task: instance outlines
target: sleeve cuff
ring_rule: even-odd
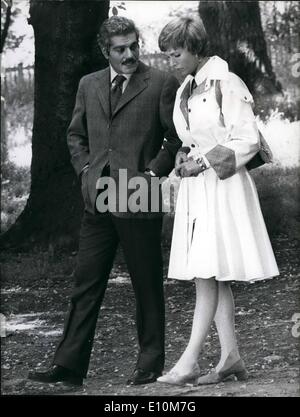
[[[210,165],[215,171],[219,178],[223,180],[235,174],[236,172],[236,162],[235,153],[233,150],[222,145],[217,145],[205,155],[209,161]]]

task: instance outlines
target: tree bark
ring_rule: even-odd
[[[262,95],[272,95],[281,92],[281,86],[276,80],[268,54],[264,35],[261,22],[259,3],[258,1],[245,2],[243,1],[200,1],[198,10],[201,17],[207,30],[211,46],[211,55],[217,54],[228,62],[230,70],[234,72],[244,80],[255,98]]]
[[[31,184],[30,195],[24,210],[10,230],[1,236],[0,245],[6,247],[31,247],[35,245],[43,245],[65,246],[76,242],[82,210],[82,203],[78,181],[71,165],[66,139],[66,131],[70,121],[79,80],[84,75],[107,66],[97,46],[96,37],[99,26],[108,16],[109,1],[81,1],[73,0],[63,1],[31,0],[29,23],[33,25],[35,40],[35,79],[34,116],[32,140]]]

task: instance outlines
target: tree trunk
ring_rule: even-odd
[[[66,139],[66,131],[71,118],[76,92],[80,78],[87,73],[103,68],[106,64],[97,46],[96,35],[100,24],[108,17],[109,1],[79,1],[75,0],[63,1],[31,0],[29,23],[33,26],[35,38],[35,81],[34,114],[32,141],[31,188],[26,208],[10,230],[1,236],[1,245],[5,247],[41,245],[56,245],[63,246],[76,242],[82,209],[82,203],[78,181],[71,165]]]
[[[268,54],[260,17],[259,1],[243,2],[245,1],[199,1],[199,13],[207,30],[211,46],[211,54],[217,54],[228,62],[230,70],[234,72],[244,80],[255,98],[262,95],[272,95],[281,92],[281,86],[276,80]]]

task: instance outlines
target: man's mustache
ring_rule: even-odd
[[[128,60],[124,60],[122,63],[123,65],[132,64],[136,63],[138,61],[134,59],[126,59]]]

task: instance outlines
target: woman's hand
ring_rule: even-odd
[[[175,162],[175,172],[176,176],[181,176],[180,169],[181,171],[181,167],[184,162],[188,161],[188,158],[186,153],[182,151],[179,150],[176,155]]]
[[[178,171],[179,171],[182,178],[186,177],[197,176],[202,172],[207,169],[207,168],[202,158],[196,161],[192,158],[190,157],[178,167]]]

